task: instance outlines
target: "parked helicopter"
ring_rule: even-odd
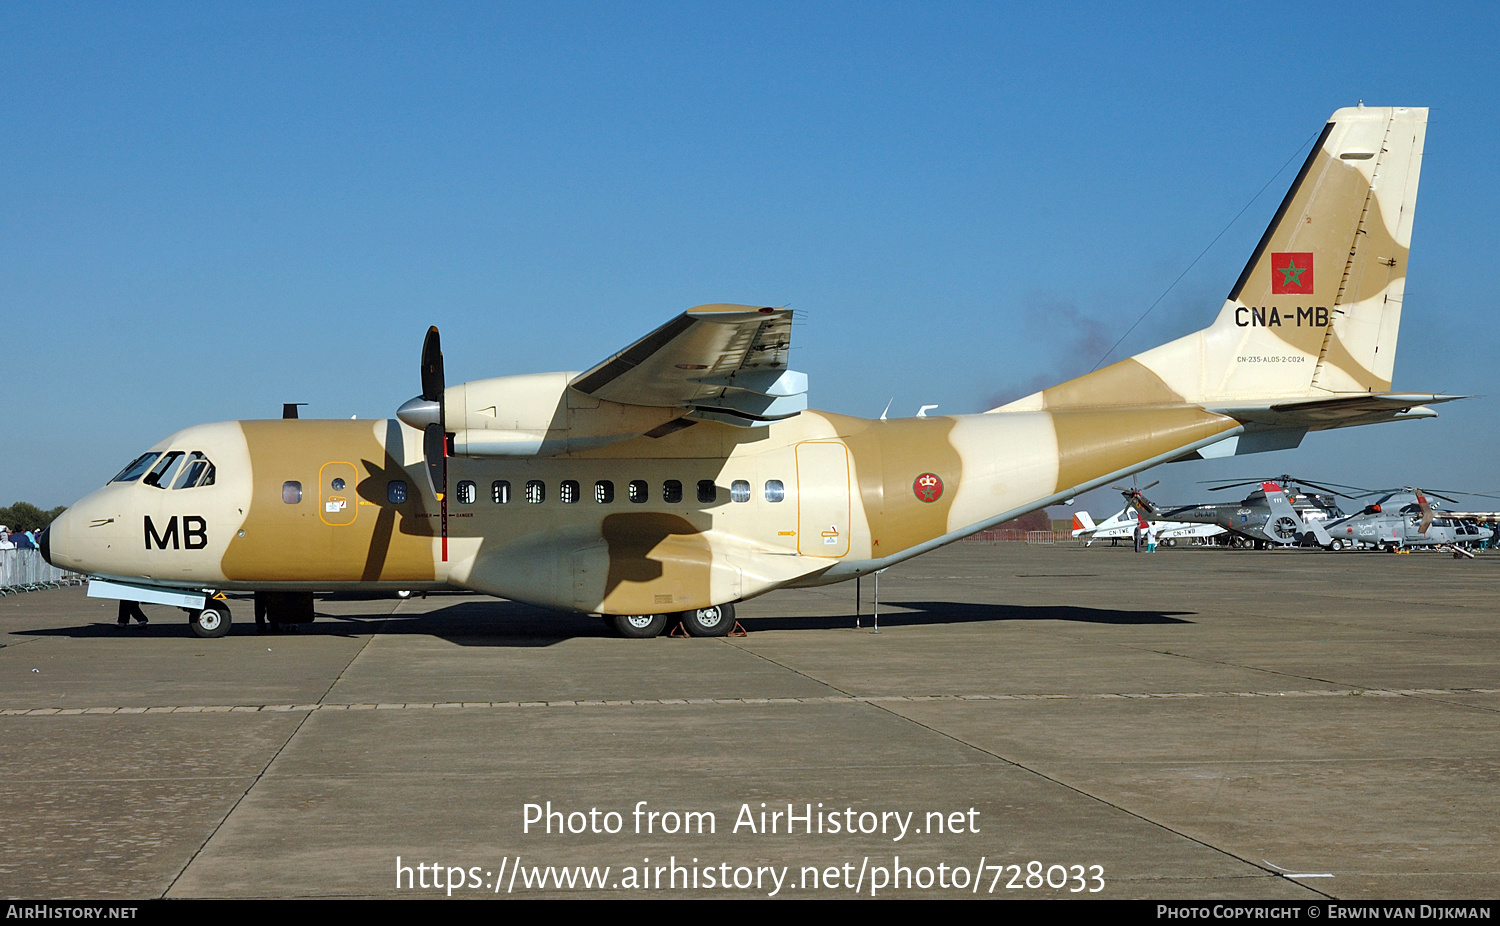
[[[1381,496],[1357,513],[1321,525],[1330,538],[1323,546],[1334,551],[1365,546],[1392,551],[1404,548],[1429,547],[1446,547],[1458,550],[1486,544],[1495,537],[1495,531],[1480,529],[1477,514],[1485,516],[1493,513],[1463,512],[1469,517],[1457,517],[1434,506],[1428,495],[1458,505],[1457,500],[1434,491],[1409,486],[1369,491],[1360,497]]]
[[[1284,474],[1276,477],[1231,483],[1213,487],[1210,492],[1253,484],[1258,487],[1239,502],[1175,506],[1158,506],[1141,496],[1135,504],[1152,518],[1191,523],[1216,525],[1228,532],[1230,545],[1263,549],[1269,546],[1288,546],[1310,541],[1321,545],[1323,539],[1317,536],[1313,526],[1345,517],[1334,498],[1348,496],[1334,489]]]
[[[1391,551],[1413,548],[1442,548],[1460,551],[1492,541],[1495,532],[1481,530],[1478,521],[1500,521],[1500,513],[1464,512],[1460,518],[1433,505],[1428,495],[1457,504],[1446,495],[1410,486],[1376,490],[1333,484],[1320,484],[1286,475],[1258,482],[1260,487],[1238,503],[1167,508],[1155,505],[1141,495],[1134,504],[1151,517],[1187,522],[1220,524],[1235,538],[1234,544],[1256,547],[1302,545],[1337,551],[1354,548],[1373,548]],[[1335,498],[1360,499],[1376,496],[1377,500],[1350,515],[1342,512]],[[1238,482],[1212,487],[1212,492],[1253,483]]]

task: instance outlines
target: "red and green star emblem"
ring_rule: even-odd
[[[1313,252],[1281,252],[1271,254],[1271,294],[1314,294]]]

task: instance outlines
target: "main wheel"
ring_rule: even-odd
[[[213,638],[221,637],[228,633],[231,625],[231,615],[226,603],[222,601],[210,600],[202,610],[190,612],[189,619],[191,628],[198,637]]]
[[[1343,540],[1338,538],[1334,538],[1329,545],[1329,549],[1335,552],[1339,552],[1344,549],[1345,545]]]
[[[622,637],[639,639],[652,638],[661,634],[668,624],[666,614],[647,614],[645,615],[611,615],[610,621],[617,633]]]
[[[735,625],[733,604],[726,604],[720,606],[686,611],[681,613],[680,617],[682,625],[690,635],[697,637],[720,637],[728,635]]]

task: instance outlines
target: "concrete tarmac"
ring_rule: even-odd
[[[407,601],[331,596],[318,601],[319,620],[294,635],[256,635],[249,601],[234,601],[232,633],[217,641],[191,637],[181,611],[148,605],[149,626],[117,630],[114,605],[69,589],[0,598],[0,893],[11,898],[433,897],[464,896],[1095,897],[1181,899],[1452,899],[1500,897],[1500,634],[1493,617],[1500,553],[1458,562],[1446,556],[1171,549],[1137,556],[1129,548],[959,544],[891,569],[881,579],[880,632],[869,632],[871,581],[864,581],[864,629],[854,630],[855,585],[775,593],[738,606],[748,636],[726,639],[617,640],[597,621],[476,596],[439,594]],[[605,887],[568,886],[581,865]]]

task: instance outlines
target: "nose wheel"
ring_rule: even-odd
[[[230,628],[232,621],[227,602],[219,600],[210,600],[202,610],[189,611],[189,623],[195,635],[204,638],[217,638],[226,635]]]

